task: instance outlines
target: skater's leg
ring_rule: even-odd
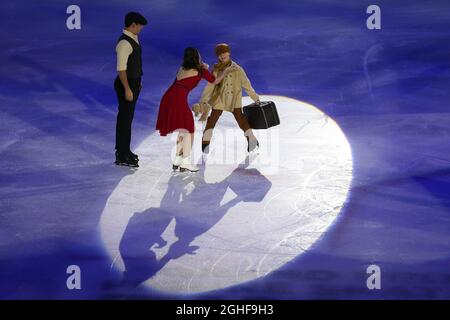
[[[244,135],[249,137],[251,139],[256,139],[246,117],[245,116],[242,111],[242,108],[236,108],[233,110],[233,114],[239,126],[244,133]]]
[[[130,148],[132,132],[132,124],[134,117],[135,109],[137,101],[139,96],[140,90],[140,79],[129,79],[130,90],[131,89],[133,93],[133,99],[132,101],[128,103],[129,112],[127,128],[127,141],[128,153],[131,154],[131,148]]]
[[[122,134],[123,129],[124,117],[124,108],[123,106],[125,102],[125,96],[123,87],[120,82],[118,78],[116,78],[114,84],[114,88],[117,96],[118,104],[118,111],[116,119],[116,134],[115,149],[119,154],[122,148],[122,141],[123,132]]]
[[[247,119],[243,113],[241,108],[234,108],[233,113],[234,117],[242,131],[243,131],[248,143],[248,147],[247,149],[249,152],[255,149],[259,144],[249,124]]]
[[[177,170],[179,167],[181,163],[183,154],[183,136],[181,132],[179,132],[178,135],[176,145],[176,152],[174,160],[173,158],[172,166],[173,170]]]
[[[191,162],[190,155],[193,143],[194,135],[194,133],[191,133],[184,129],[183,128],[180,132],[180,133],[182,137],[182,158],[181,162],[179,166],[181,172],[188,171],[195,172],[199,170],[199,168]]]
[[[131,139],[131,125],[134,109],[135,103],[125,100],[125,91],[122,84],[120,82],[117,78],[114,85],[118,100],[118,110],[116,128],[116,149],[118,152],[120,157],[122,158],[128,155],[130,139]]]
[[[178,136],[176,144],[176,156],[182,156],[183,153],[182,146],[183,137],[181,133],[178,133]]]
[[[127,104],[126,115],[127,113],[126,120],[125,130],[124,145],[124,150],[126,149],[125,153],[126,152],[129,156],[131,150],[130,147],[131,143],[132,129],[132,124],[133,120],[136,101],[132,101]]]
[[[213,130],[216,124],[222,113],[222,110],[216,110],[212,109],[211,114],[208,118],[206,126],[203,133],[202,142],[202,150],[204,150],[209,144],[212,137]]]
[[[190,154],[190,150],[192,149],[194,137],[194,133],[182,132],[180,131],[178,134],[176,149],[176,155],[179,156],[187,156]],[[185,136],[186,137],[188,138],[186,140]]]
[[[180,154],[184,155],[183,156],[183,158],[189,157],[193,143],[194,135],[193,133],[189,133],[187,130],[181,129],[183,130],[180,130],[179,134],[181,137],[181,150]]]

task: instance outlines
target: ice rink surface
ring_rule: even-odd
[[[122,180],[108,199],[100,221],[102,237],[115,267],[124,273],[125,282],[144,283],[159,290],[185,293],[204,292],[223,288],[265,276],[308,250],[332,225],[344,204],[351,183],[352,171],[351,151],[344,135],[335,122],[313,107],[295,100],[282,97],[261,96],[262,100],[275,101],[283,125],[256,133],[261,146],[257,154],[246,155],[246,142],[231,113],[224,115],[213,139],[208,157],[199,161],[203,164],[199,173],[172,172],[170,156],[176,138],[164,141],[155,133],[145,140],[137,149],[142,156],[142,168]],[[196,139],[201,139],[201,128]],[[248,97],[243,104],[251,103]],[[305,122],[299,125],[298,118]]]

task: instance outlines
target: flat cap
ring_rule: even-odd
[[[137,12],[128,12],[125,17],[125,25],[126,27],[130,26],[133,22],[137,24],[143,25],[147,25],[148,22],[144,16]]]

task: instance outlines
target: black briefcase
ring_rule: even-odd
[[[280,120],[276,108],[275,103],[271,101],[262,101],[264,102],[254,103],[243,107],[243,111],[252,129],[266,129],[280,124]]]

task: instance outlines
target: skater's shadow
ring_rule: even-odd
[[[137,212],[131,217],[122,237],[119,248],[125,267],[123,285],[134,287],[152,277],[169,262],[188,254],[195,254],[199,247],[192,245],[193,240],[205,233],[223,218],[230,208],[241,202],[261,202],[271,188],[271,182],[256,169],[247,168],[248,158],[219,183],[207,183],[204,178],[204,169],[195,174],[176,173],[169,179],[168,186],[159,208],[150,208],[142,212]],[[174,236],[175,242],[168,244],[161,236],[174,218],[175,220]],[[237,196],[227,201],[224,197],[229,187]],[[161,257],[157,257],[154,248],[163,248],[167,253]]]

